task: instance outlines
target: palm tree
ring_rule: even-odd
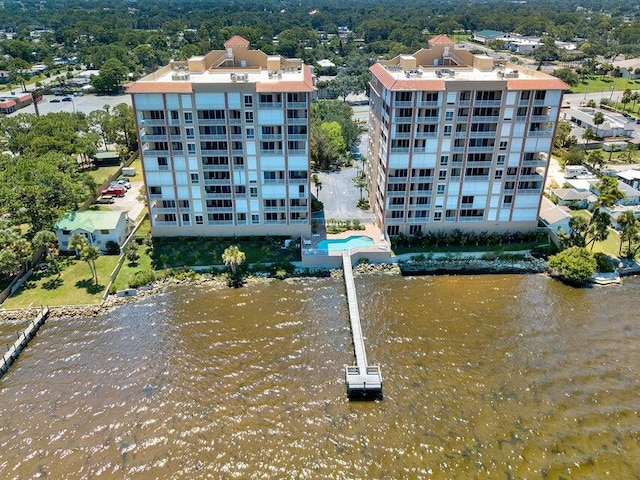
[[[596,136],[600,137],[599,136],[599,125],[603,124],[605,119],[604,120],[604,116],[602,112],[599,111],[594,114],[593,118],[593,122],[596,127]]]
[[[631,163],[634,157],[636,149],[636,147],[633,143],[629,142],[626,147],[625,149],[626,159],[628,163]]]
[[[626,105],[632,101],[631,94],[631,90],[629,89],[625,89],[622,96],[621,100],[620,100],[623,105],[623,114],[626,110]]]
[[[74,250],[77,258],[79,257],[81,252],[84,248],[84,247],[89,245],[88,241],[86,237],[78,233],[72,235],[69,241],[69,248]]]
[[[632,251],[632,241],[637,237],[640,232],[640,224],[632,211],[624,211],[617,217],[617,222],[621,229],[619,252],[619,256],[621,254],[623,245],[625,241],[628,242],[627,250],[627,254],[630,255]]]
[[[637,91],[635,91],[631,93],[630,97],[633,102],[632,110],[630,111],[634,112],[637,101],[640,100],[640,93]]]
[[[59,278],[61,274],[59,266],[55,255],[56,251],[57,239],[56,235],[50,231],[43,230],[36,233],[33,239],[33,243],[34,247],[38,248],[44,248],[45,252],[45,257],[50,256],[53,262],[57,272],[57,277]]]
[[[233,245],[226,248],[223,253],[222,258],[225,265],[230,267],[233,275],[235,276],[237,273],[237,267],[243,263],[246,259],[245,253],[240,250],[237,246]]]
[[[311,179],[316,189],[316,199],[319,199],[319,192],[322,188],[322,182],[321,182],[317,173],[313,173]]]
[[[359,190],[359,196],[361,201],[363,197],[362,194],[363,189],[367,187],[366,177],[365,177],[364,173],[357,176],[352,179],[355,185]]]
[[[82,250],[82,259],[86,261],[90,268],[94,282],[97,287],[98,284],[98,279],[96,266],[95,261],[100,255],[100,251],[98,247],[92,246],[87,244]]]
[[[596,134],[595,133],[591,128],[587,127],[585,131],[583,132],[582,137],[586,142],[587,144],[589,143],[596,138]]]

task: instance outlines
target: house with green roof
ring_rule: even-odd
[[[494,30],[490,30],[486,29],[488,30],[484,30],[473,32],[472,40],[478,43],[485,44],[495,40],[500,40],[508,35],[503,32]]]
[[[69,241],[72,236],[77,233],[84,236],[88,241],[90,245],[98,247],[101,251],[106,251],[106,242],[113,241],[121,246],[125,241],[130,230],[130,223],[126,212],[120,211],[75,211],[67,214],[63,217],[54,225],[53,230],[58,240],[58,244],[61,251],[70,251],[69,245]]]

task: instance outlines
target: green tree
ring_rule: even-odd
[[[560,277],[568,283],[573,284],[582,284],[591,278],[595,272],[597,267],[597,263],[593,254],[582,247],[573,246],[549,258],[548,264],[552,272]]]
[[[87,117],[89,125],[99,134],[102,139],[102,142],[104,146],[104,150],[107,151],[107,146],[115,140],[115,131],[113,119],[107,110],[97,110],[89,113],[88,117]]]
[[[583,133],[582,135],[582,139],[583,139],[588,143],[589,143],[596,138],[596,135],[594,131],[589,127],[587,127]]]
[[[225,265],[230,267],[233,275],[236,276],[237,272],[238,266],[245,262],[246,258],[245,253],[240,250],[237,246],[231,245],[224,250],[222,257],[222,259]]]
[[[556,69],[553,73],[554,76],[562,80],[566,83],[571,86],[576,86],[579,82],[579,78],[577,74],[572,70],[568,68],[559,68],[561,69]]]
[[[138,251],[138,244],[134,241],[130,241],[126,246],[124,250],[125,257],[130,263],[136,265],[140,258]]]
[[[317,173],[313,173],[311,177],[311,180],[314,185],[316,189],[316,199],[320,198],[319,197],[319,192],[322,188],[322,182],[321,182]]]
[[[593,117],[593,122],[596,127],[596,136],[600,137],[599,136],[599,126],[603,124],[605,119],[603,113],[599,111],[596,111]]]
[[[637,239],[640,234],[640,223],[637,219],[634,212],[628,210],[621,213],[617,218],[617,222],[621,229],[619,251],[619,255],[621,255],[624,243],[627,242],[627,255],[629,255],[633,252],[632,245],[633,241]]]
[[[367,186],[366,176],[364,174],[360,174],[353,178],[352,180],[357,188],[359,189],[359,199],[362,200],[363,198],[362,192]]]
[[[589,153],[587,157],[586,161],[593,169],[600,170],[604,166],[605,162],[604,158],[602,154],[598,149]]]
[[[97,287],[98,284],[98,279],[97,270],[95,262],[100,256],[100,251],[98,247],[93,246],[89,245],[85,245],[82,249],[81,254],[81,258],[86,261],[90,268],[94,282]]]
[[[102,64],[98,75],[92,78],[92,84],[97,92],[112,93],[119,91],[121,84],[126,78],[129,71],[125,64],[116,58],[110,58]]]
[[[341,155],[346,153],[346,144],[343,137],[342,132],[342,128],[340,124],[336,121],[330,122],[325,122],[320,125],[333,149]]]
[[[136,134],[133,108],[125,103],[121,103],[112,108],[112,115],[114,128],[116,132],[116,142],[121,145],[132,147],[136,142]]]
[[[57,260],[57,237],[53,232],[46,230],[41,230],[35,234],[32,242],[34,247],[38,249],[43,248],[45,252],[45,258],[50,257],[54,264],[58,278],[60,277],[61,273]]]
[[[80,257],[81,252],[85,247],[89,245],[87,238],[79,233],[74,233],[70,238],[68,245],[69,249],[75,250],[76,257]]]

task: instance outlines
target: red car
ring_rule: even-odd
[[[126,192],[126,189],[122,186],[115,185],[111,185],[106,189],[101,192],[101,195],[107,195],[119,197],[124,197]]]

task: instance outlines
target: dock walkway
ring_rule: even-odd
[[[349,313],[356,361],[356,366],[347,366],[345,371],[347,388],[347,392],[350,397],[354,396],[371,395],[379,396],[382,392],[382,378],[379,366],[370,366],[367,362],[364,340],[362,332],[357,297],[351,262],[351,255],[347,252],[343,252],[343,264],[344,278],[349,309]]]
[[[19,332],[17,340],[10,346],[8,350],[0,360],[0,378],[7,372],[10,367],[37,332],[40,327],[45,321],[49,313],[49,309],[45,306],[34,320],[29,321],[28,326],[23,331]]]

